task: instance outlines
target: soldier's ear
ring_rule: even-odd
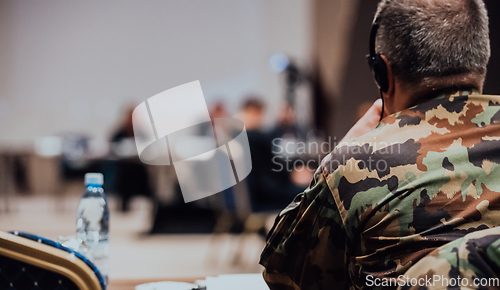
[[[395,92],[395,81],[390,62],[387,59],[385,55],[381,55],[381,57],[386,64],[387,72],[388,89],[387,92],[384,92],[384,97],[388,98],[384,101],[389,101],[394,98]]]

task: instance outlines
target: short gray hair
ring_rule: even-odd
[[[377,53],[384,54],[390,63],[394,75],[400,77],[402,81],[411,84],[421,84],[425,80],[470,73],[476,74],[484,78],[486,74],[487,66],[490,56],[490,47],[488,21],[488,16],[483,0],[382,0],[379,4],[376,16],[379,20],[380,27],[377,34],[376,43]]]

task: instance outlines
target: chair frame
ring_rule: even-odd
[[[57,273],[66,277],[72,281],[81,290],[102,290],[97,277],[92,270],[81,260],[72,254],[60,249],[55,248],[50,246],[0,231],[0,255]]]

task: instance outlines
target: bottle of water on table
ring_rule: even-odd
[[[103,183],[103,175],[100,173],[86,173],[85,180],[86,190],[79,204],[77,216],[77,238],[80,243],[79,252],[89,259],[98,269],[104,278],[105,284],[107,284],[108,277],[109,257],[109,243],[108,239],[109,227],[109,210],[106,198],[102,187]]]

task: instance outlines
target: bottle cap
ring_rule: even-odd
[[[103,183],[103,174],[101,173],[86,173],[85,176],[85,183],[86,185],[93,184],[102,185]]]

